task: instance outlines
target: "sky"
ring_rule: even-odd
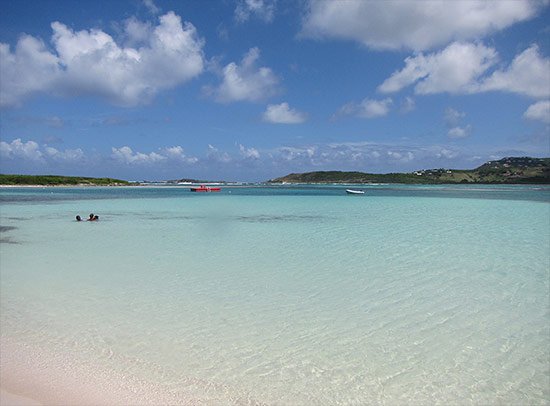
[[[489,160],[510,156],[550,157],[550,0],[442,1],[338,0],[0,0],[0,173],[47,174],[119,178],[129,180],[170,180],[186,178],[234,181],[262,181],[296,172],[327,170],[349,170],[375,173],[402,172],[434,168],[472,169]]]

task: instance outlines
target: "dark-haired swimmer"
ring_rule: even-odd
[[[89,216],[89,217],[87,221],[97,221],[99,218],[99,216],[95,215],[92,213]]]
[[[82,221],[81,217],[79,216],[81,215],[77,215],[76,217],[76,221],[78,221],[78,222]]]

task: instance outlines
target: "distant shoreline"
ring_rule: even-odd
[[[414,186],[465,186],[482,185],[505,186],[543,186],[550,187],[549,183],[503,183],[490,182],[448,183],[411,183],[389,182],[372,183],[338,182],[293,182],[285,183],[269,182],[271,183],[243,184],[231,184],[225,185],[221,184],[222,187],[231,188],[243,188],[260,187],[269,188],[311,186],[339,186],[344,187],[389,186],[393,185]],[[78,185],[70,184],[48,185],[29,185],[25,184],[19,185],[4,185],[0,184],[0,189],[40,189],[49,188],[53,189],[58,188],[120,188],[174,188],[185,189],[191,186],[195,186],[199,184],[190,185],[164,184],[142,184],[120,185],[94,185],[86,184]]]
[[[550,184],[550,158],[508,157],[495,161],[490,161],[474,169],[436,169],[420,170],[408,173],[392,173],[380,174],[360,172],[338,171],[322,171],[299,173],[292,173],[285,176],[268,180],[264,182],[250,182],[254,184],[261,184],[273,186],[286,185],[314,185],[329,184],[356,185],[379,184],[411,184],[415,185],[438,184],[464,184],[468,185],[477,184],[542,184]],[[118,187],[123,186],[135,187],[140,186],[173,186],[178,187],[192,186],[197,184],[229,186],[251,184],[247,182],[219,181],[209,181],[186,178],[172,179],[160,181],[148,181],[134,182],[113,178],[100,178],[53,175],[32,175],[0,174],[0,187],[85,187],[94,186],[109,187],[114,186]]]
[[[82,184],[54,184],[50,185],[36,184],[0,184],[0,188],[69,188],[92,187],[132,187],[143,186],[139,184],[133,185],[104,185]]]

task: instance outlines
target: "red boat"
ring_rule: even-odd
[[[193,192],[217,192],[221,191],[221,188],[219,187],[206,187],[203,185],[199,186],[201,187],[194,187],[190,188],[190,191]]]

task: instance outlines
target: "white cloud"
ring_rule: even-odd
[[[463,127],[457,126],[449,129],[448,132],[448,137],[453,138],[465,138],[469,136],[471,132],[471,126],[469,125],[465,127]]]
[[[507,0],[491,1],[475,0],[453,1],[402,1],[396,0],[374,1],[341,1],[309,0],[307,12],[303,22],[302,35],[314,38],[331,38],[353,40],[373,49],[399,49],[406,48],[418,51],[440,46],[452,41],[474,39],[505,28],[515,23],[534,17],[547,2],[538,0]]]
[[[22,142],[21,139],[16,139],[9,143],[0,140],[0,157],[3,159],[20,159],[38,162],[42,162],[44,155],[40,150],[39,146],[36,142],[32,141]]]
[[[444,117],[445,123],[450,127],[454,127],[458,125],[461,119],[465,117],[466,115],[465,113],[449,107],[445,110]]]
[[[237,22],[244,22],[248,20],[253,16],[254,16],[266,22],[270,22],[273,20],[275,9],[275,0],[239,0],[236,7],[235,12],[235,18]]]
[[[302,161],[306,160],[308,163],[312,163],[312,159],[316,153],[317,148],[312,146],[307,146],[305,147],[282,147],[278,148],[275,152],[278,157],[279,158],[285,161],[296,161],[294,160]]]
[[[239,150],[242,157],[246,159],[260,159],[260,154],[258,150],[254,148],[247,148],[242,145],[239,145]]]
[[[533,45],[515,57],[509,67],[494,72],[480,84],[479,91],[504,91],[516,93],[538,98],[550,97],[550,58],[544,58],[539,53],[539,49],[537,45]]]
[[[38,92],[46,92],[73,96],[88,95],[99,96],[114,104],[128,106],[146,103],[162,89],[171,88],[183,83],[200,74],[204,68],[203,41],[198,37],[195,27],[189,23],[182,24],[180,16],[170,12],[159,17],[159,24],[154,27],[133,19],[128,20],[125,27],[125,36],[130,44],[141,44],[135,48],[119,44],[108,34],[98,29],[84,30],[76,32],[60,22],[52,22],[54,52],[50,52],[39,39],[27,35],[19,40],[13,53],[7,44],[0,44],[0,68],[2,76],[0,87],[0,106],[18,105],[26,97]]]
[[[245,101],[256,101],[264,99],[273,95],[277,92],[278,78],[269,67],[257,67],[256,63],[260,55],[260,50],[254,47],[247,52],[239,65],[233,62],[225,66],[222,73],[223,80],[220,86],[214,91],[217,101],[222,102]]]
[[[122,163],[130,165],[135,164],[150,164],[165,160],[167,158],[154,152],[147,154],[138,152],[134,152],[129,146],[124,146],[120,148],[112,148],[112,157],[116,160]]]
[[[440,152],[436,152],[435,155],[438,158],[444,158],[451,159],[457,157],[458,155],[457,151],[454,151],[449,149],[443,148],[442,148],[438,151]]]
[[[363,118],[371,118],[384,116],[388,114],[393,103],[392,98],[386,98],[382,100],[366,99],[359,103],[351,102],[341,107],[337,113],[333,117],[338,117],[347,115],[351,115]]]
[[[66,162],[71,163],[78,162],[82,161],[85,157],[84,152],[80,148],[74,149],[68,149],[64,151],[60,151],[55,148],[51,147],[45,147],[45,155],[55,161],[60,162]]]
[[[369,118],[383,116],[387,115],[391,106],[392,102],[392,98],[388,98],[381,100],[377,100],[365,99],[360,103],[358,113],[359,117]]]
[[[533,104],[528,107],[523,116],[524,118],[532,120],[536,120],[541,121],[545,123],[550,124],[550,100],[544,100]]]
[[[154,28],[151,23],[138,20],[136,17],[129,17],[124,23],[124,30],[123,34],[125,37],[125,45],[128,47],[132,47],[136,48],[142,45],[147,43],[148,38],[152,35]]]
[[[410,151],[404,152],[397,152],[390,150],[388,152],[387,150],[387,155],[391,161],[396,161],[405,163],[413,160],[415,157],[414,153]]]
[[[395,72],[379,86],[378,90],[384,93],[396,92],[406,87],[416,83],[415,90],[416,94],[429,94],[442,92],[459,93],[473,92],[475,80],[497,61],[497,53],[494,49],[486,47],[480,44],[454,42],[442,51],[426,55],[421,53],[413,57],[405,58],[405,66],[402,70]]]
[[[444,120],[446,125],[448,129],[447,136],[455,139],[468,137],[471,133],[472,129],[471,125],[461,125],[462,120],[466,117],[466,113],[457,110],[450,107],[445,110],[444,115]]]
[[[63,151],[57,149],[49,146],[43,146],[43,148],[36,142],[31,140],[26,142],[22,142],[21,139],[16,139],[9,143],[2,141],[0,144],[0,158],[7,160],[19,160],[25,162],[33,162],[43,164],[50,162],[65,163],[80,163],[86,158],[84,153],[81,148],[71,149],[67,149]]]
[[[425,168],[432,168],[454,166],[454,162],[462,162],[470,153],[455,145],[445,146],[434,145],[430,146],[383,144],[364,141],[366,142],[346,142],[287,147],[280,147],[267,154],[272,164],[290,171],[317,170],[321,168],[328,170],[356,170],[370,172],[374,170],[379,171],[410,171]]]
[[[4,141],[0,142],[0,162],[5,161],[12,161],[31,162],[38,163],[42,165],[59,164],[78,164],[107,165],[108,157],[97,154],[89,158],[84,151],[80,148],[60,150],[50,146],[46,145],[41,146],[34,141],[21,142],[21,139],[16,139],[9,143]],[[118,148],[112,148],[111,151],[110,159],[122,164],[131,166],[138,165],[158,166],[183,165],[194,165],[200,160],[196,157],[185,155],[184,149],[180,146],[159,148],[156,152],[145,153],[133,151],[129,146],[125,146]],[[250,149],[251,154],[254,149]]]
[[[415,94],[431,94],[445,92],[461,94],[471,94],[490,91],[502,91],[511,92],[538,98],[550,96],[550,58],[545,58],[540,55],[538,46],[534,45],[517,55],[507,67],[489,73],[498,61],[498,55],[495,49],[478,44],[454,42],[441,51],[425,55],[421,53],[405,59],[405,68],[395,72],[377,88],[381,93],[391,93],[399,91],[408,86],[415,85]]]
[[[0,107],[12,106],[16,106],[20,105],[23,99],[33,93],[51,90],[61,73],[59,63],[59,58],[48,51],[42,41],[33,37],[25,35],[18,42],[13,53],[12,53],[8,44],[0,43]]]
[[[155,15],[159,13],[160,11],[160,10],[155,4],[153,0],[143,0],[143,3],[150,13]]]
[[[226,152],[221,151],[217,148],[210,144],[208,146],[206,157],[211,161],[213,161],[219,163],[228,163],[232,161],[231,156]]]
[[[187,156],[181,146],[177,146],[161,148],[156,152],[145,153],[135,152],[129,146],[124,146],[120,148],[112,148],[112,152],[111,157],[117,161],[127,165],[142,164],[150,165],[151,164],[166,163],[170,162],[191,165],[199,162],[198,158],[191,156]]]
[[[191,156],[187,156],[184,151],[184,149],[180,146],[174,146],[172,147],[168,147],[161,150],[161,154],[170,160],[173,160],[188,164],[194,164],[198,162],[198,158]]]
[[[284,102],[276,105],[268,105],[265,112],[263,114],[263,120],[267,122],[273,123],[286,124],[294,124],[303,123],[306,119],[306,114],[300,112],[296,110],[289,107],[288,103]]]

